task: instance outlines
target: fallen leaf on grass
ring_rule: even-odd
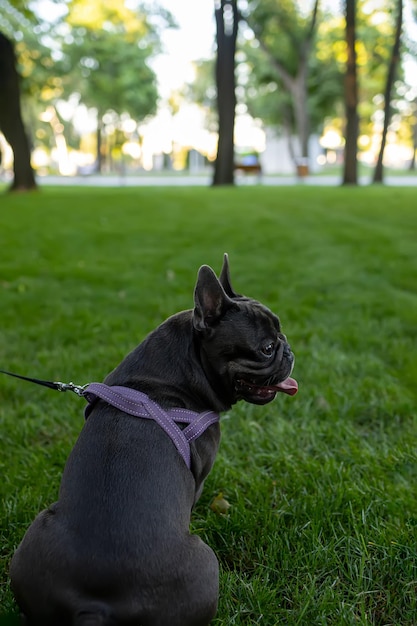
[[[210,505],[210,508],[216,513],[220,515],[226,515],[228,511],[228,510],[231,506],[229,502],[225,499],[223,493],[220,492],[214,499]]]

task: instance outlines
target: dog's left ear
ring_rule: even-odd
[[[225,292],[230,298],[235,298],[240,295],[235,293],[231,285],[229,263],[228,258],[228,254],[225,252],[222,269],[219,278],[219,280]]]
[[[199,331],[203,331],[210,328],[223,316],[227,309],[233,306],[233,302],[226,293],[222,285],[212,269],[209,266],[205,265],[199,269],[194,295],[194,302],[195,306],[193,314],[193,324],[195,329]]]

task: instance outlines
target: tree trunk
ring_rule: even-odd
[[[309,149],[310,125],[310,116],[308,106],[308,72],[309,74],[308,64],[316,28],[319,4],[319,0],[315,0],[312,13],[308,32],[302,45],[300,50],[298,74],[293,85],[294,89],[293,93],[294,103],[294,112],[300,140],[301,158],[308,167]]]
[[[294,148],[292,135],[293,135],[291,114],[292,110],[289,106],[285,106],[283,113],[283,127],[285,135],[287,139],[288,152],[291,160],[295,168],[297,165],[297,157]]]
[[[5,36],[0,33],[0,128],[12,149],[14,157],[14,180],[9,190],[23,191],[36,188],[35,176],[30,161],[30,149],[21,114],[19,80],[16,68],[14,52],[12,44]]]
[[[346,118],[346,129],[344,159],[344,169],[343,184],[357,184],[357,146],[359,126],[359,121],[357,109],[358,100],[357,68],[355,47],[356,35],[356,4],[355,0],[345,0],[346,32],[347,54],[347,65],[345,77],[345,96]]]
[[[103,170],[103,126],[102,115],[99,110],[97,113],[97,118],[96,141],[96,169],[97,173],[101,174]]]
[[[304,40],[299,47],[296,41],[296,48],[294,51],[297,56],[297,72],[294,77],[280,61],[275,58],[273,53],[268,45],[263,38],[262,33],[253,20],[249,16],[245,19],[257,38],[260,46],[268,56],[274,68],[281,80],[285,89],[290,95],[295,127],[299,142],[299,155],[304,163],[308,164],[309,150],[310,124],[310,116],[308,108],[308,75],[309,69],[308,64],[316,29],[320,0],[315,0],[311,16],[309,27]],[[296,166],[298,159],[293,159]]]
[[[308,109],[307,78],[307,66],[306,66],[300,68],[299,74],[294,82],[293,89],[293,97],[294,115],[299,138],[301,159],[308,162],[309,154],[310,119]]]
[[[396,24],[395,37],[392,53],[388,70],[386,86],[384,96],[384,122],[380,149],[374,173],[373,183],[383,183],[383,159],[386,143],[388,129],[391,117],[391,98],[392,88],[395,80],[396,72],[400,58],[400,52],[402,25],[403,9],[403,0],[398,0],[398,11]]]
[[[416,166],[416,161],[417,141],[417,122],[414,122],[412,129],[413,145],[413,152],[409,167],[409,171],[414,171]]]
[[[215,12],[217,35],[216,82],[217,90],[218,128],[218,147],[213,181],[213,185],[234,185],[234,130],[236,101],[235,88],[235,57],[238,22],[237,0],[217,0]]]

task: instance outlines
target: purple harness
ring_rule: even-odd
[[[163,409],[142,392],[123,386],[111,386],[101,383],[91,383],[83,389],[82,395],[89,403],[85,411],[86,419],[91,411],[91,404],[98,398],[102,399],[111,405],[130,415],[153,420],[164,430],[171,439],[190,470],[191,464],[190,442],[197,438],[211,425],[218,422],[220,418],[217,413],[210,411],[199,413],[181,408]],[[184,429],[179,428],[179,423],[187,425]]]

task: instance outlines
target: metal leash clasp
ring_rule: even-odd
[[[88,383],[84,385],[75,385],[75,384],[71,382],[67,383],[56,381],[54,384],[57,391],[63,392],[70,391],[74,393],[79,396],[83,396],[85,388],[90,384]]]

